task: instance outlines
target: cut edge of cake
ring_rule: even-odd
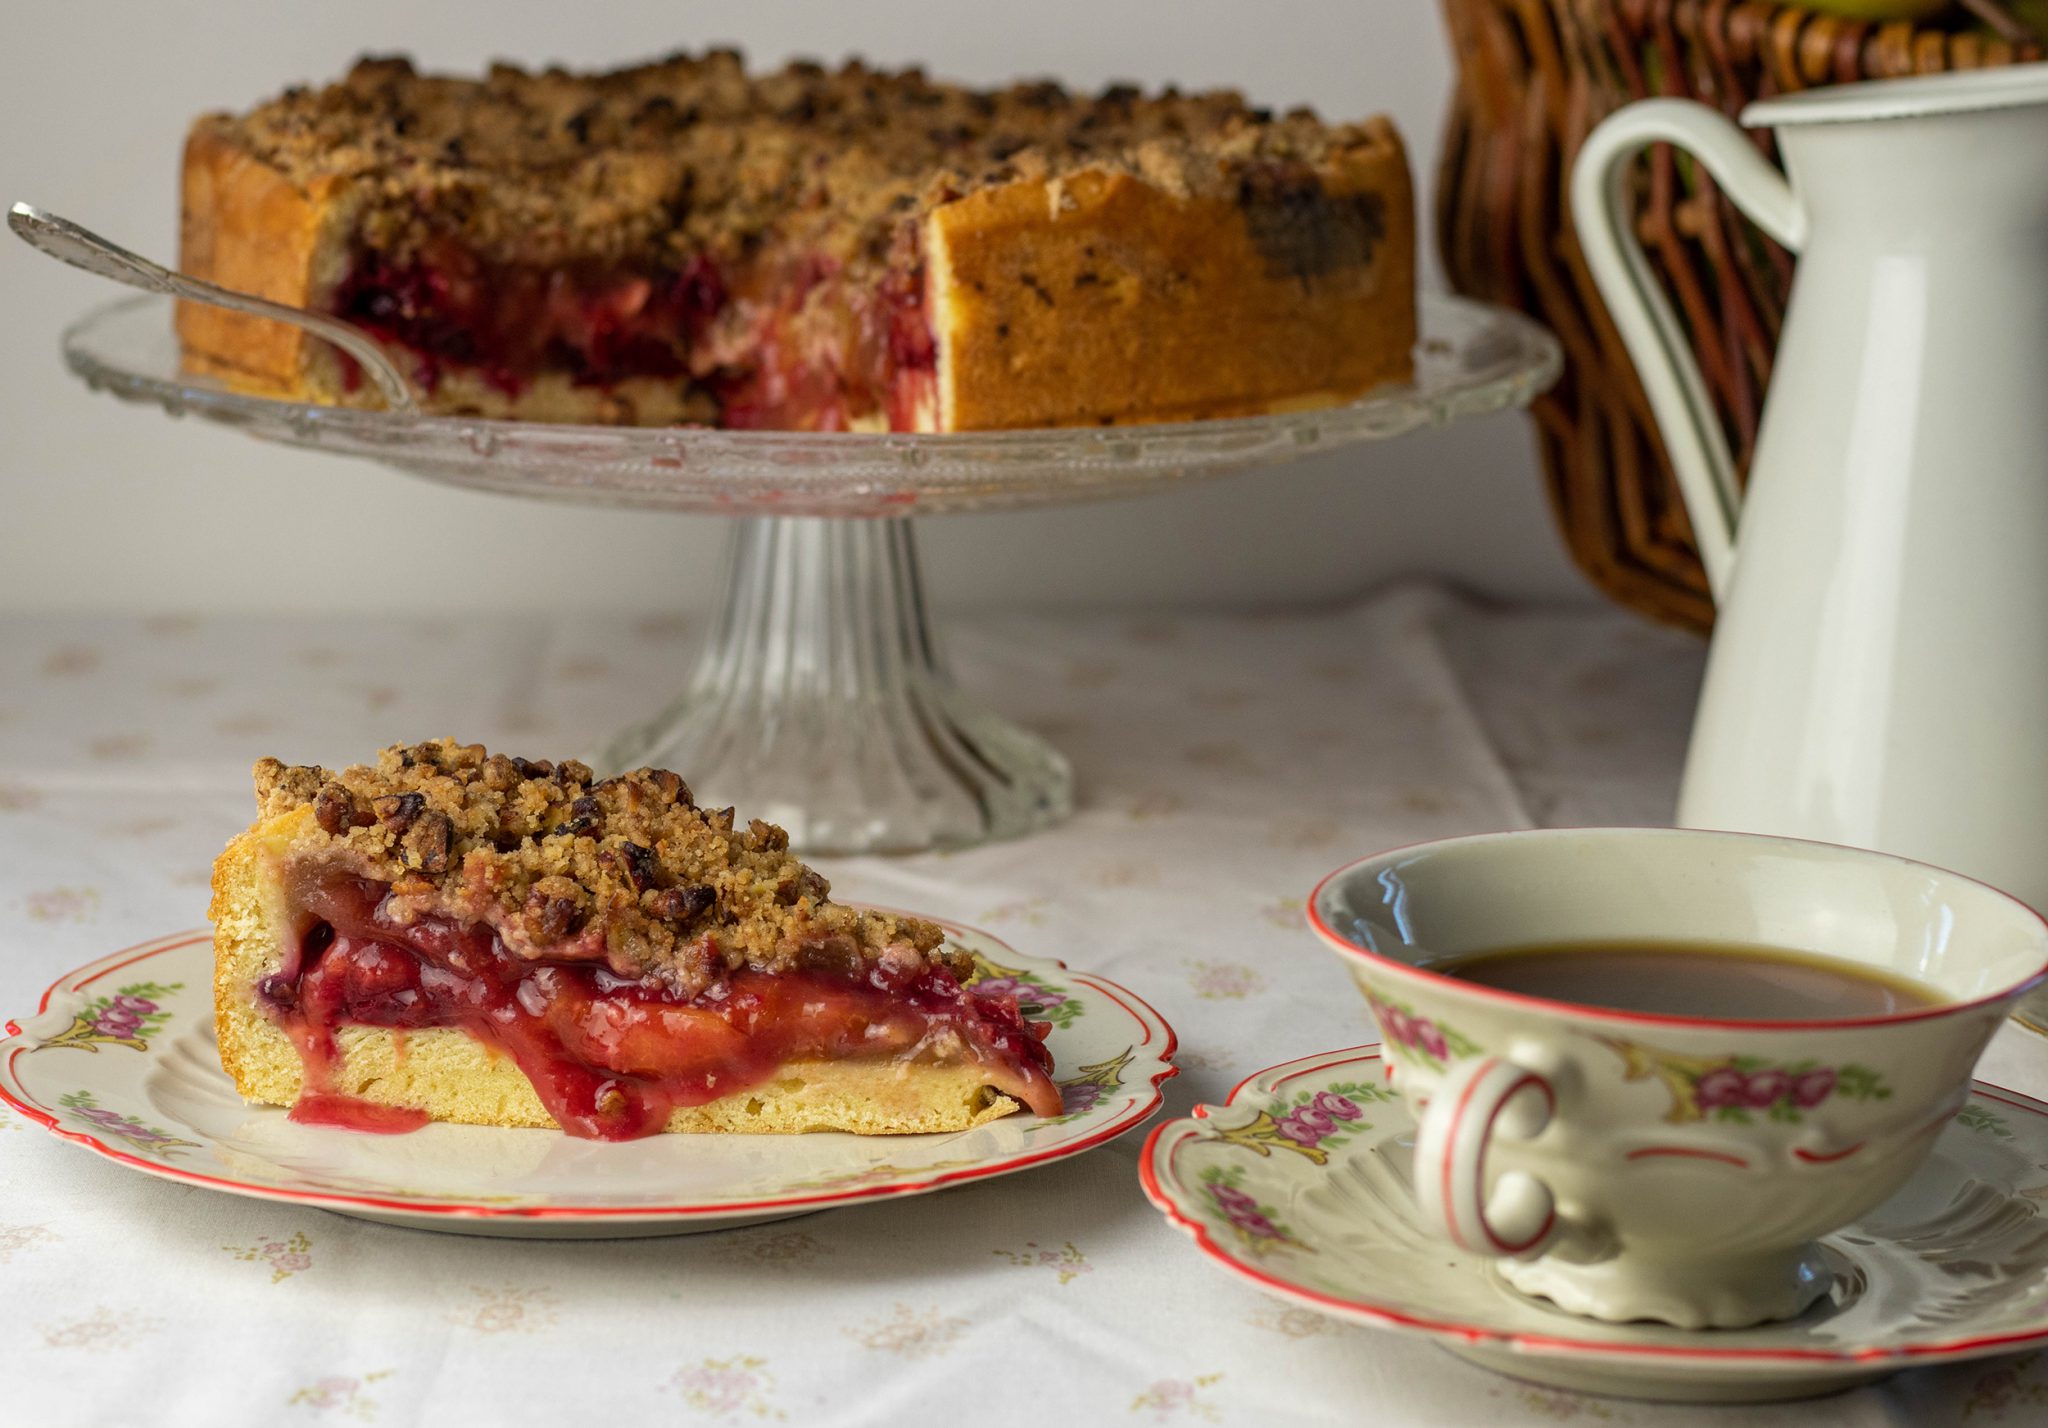
[[[934,209],[924,220],[928,297],[939,354],[939,430],[966,430],[1201,420],[1326,407],[1411,376],[1416,326],[1413,201],[1404,147],[1390,122],[1366,121],[1372,144],[1336,153],[1318,177],[1316,208],[1356,243],[1318,272],[1261,250],[1239,202],[1220,195],[1172,193],[1128,172],[1088,170],[1054,179],[983,188]],[[1142,275],[1174,273],[1173,302],[1162,302]]]

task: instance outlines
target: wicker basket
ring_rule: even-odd
[[[2002,39],[1968,18],[1971,29],[1848,22],[1760,0],[1443,0],[1459,70],[1437,193],[1439,243],[1454,288],[1529,311],[1558,334],[1567,355],[1564,377],[1534,408],[1553,508],[1573,558],[1603,592],[1656,618],[1701,630],[1711,626],[1712,607],[1681,503],[1641,387],[1585,269],[1565,197],[1570,165],[1590,127],[1622,103],[1650,95],[1692,96],[1733,115],[1754,98],[1813,86],[2039,59],[2043,46],[2025,37]],[[1640,187],[1639,234],[1684,323],[1741,471],[1747,470],[1793,266],[1791,257],[1734,210],[1698,168],[1661,144],[1651,152]]]

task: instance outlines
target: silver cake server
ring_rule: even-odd
[[[419,409],[404,375],[370,336],[341,320],[246,294],[176,272],[115,244],[79,224],[26,203],[16,202],[9,208],[9,227],[23,240],[44,253],[77,268],[140,289],[262,317],[297,326],[342,349],[364,367],[392,412],[414,415]]]

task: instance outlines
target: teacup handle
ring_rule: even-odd
[[[1558,1231],[1558,1217],[1552,1192],[1538,1178],[1520,1171],[1504,1171],[1488,1186],[1487,1151],[1497,1137],[1526,1141],[1541,1133],[1556,1112],[1557,1092],[1546,1076],[1502,1057],[1487,1057],[1455,1065],[1433,1096],[1420,1121],[1415,1141],[1414,1180],[1416,1197],[1426,1228],[1466,1250],[1484,1255],[1527,1258],[1541,1254]]]

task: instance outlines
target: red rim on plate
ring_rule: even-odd
[[[461,1202],[300,1190],[216,1176],[144,1159],[89,1133],[60,1127],[56,1112],[19,1091],[14,1063],[34,1046],[13,1046],[0,1066],[0,1099],[60,1138],[86,1148],[106,1158],[160,1178],[264,1199],[317,1206],[481,1219],[657,1220],[711,1216],[725,1218],[786,1210],[809,1209],[916,1194],[1006,1174],[1082,1153],[1139,1125],[1155,1113],[1163,1100],[1162,1084],[1179,1072],[1171,1063],[1178,1039],[1170,1025],[1145,1001],[1117,983],[1086,973],[1073,972],[1059,959],[1031,959],[1057,965],[1067,977],[1116,1003],[1144,1032],[1136,1048],[1151,1047],[1164,1068],[1150,1075],[1149,1100],[1142,1097],[1079,1141],[910,1180],[802,1195],[696,1205],[640,1206],[592,1205],[492,1206]],[[168,952],[211,941],[211,930],[194,930],[138,943],[63,974],[45,990],[34,1014],[43,1014],[59,991],[83,991],[102,978]],[[918,914],[938,923],[951,935],[967,934],[1004,949],[1002,940],[954,921]],[[11,1019],[4,1026],[9,1038],[23,1035],[23,1026]]]
[[[1189,1117],[1166,1120],[1150,1133],[1139,1159],[1140,1179],[1147,1196],[1171,1223],[1189,1235],[1201,1252],[1229,1272],[1256,1283],[1267,1292],[1337,1316],[1397,1330],[1458,1338],[1469,1344],[1491,1346],[1528,1354],[1583,1355],[1626,1360],[1655,1359],[1705,1362],[1863,1365],[2031,1346],[2048,1341],[2048,1325],[2029,1331],[1853,1350],[1775,1349],[1649,1344],[1513,1331],[1410,1313],[1381,1304],[1345,1298],[1284,1280],[1244,1261],[1221,1246],[1203,1222],[1183,1214],[1162,1185],[1155,1166],[1163,1139],[1234,1104],[1253,1081],[1272,1076],[1275,1091],[1291,1077],[1277,1073],[1305,1074],[1382,1060],[1381,1046],[1377,1043],[1301,1058],[1253,1073],[1232,1088],[1223,1106],[1197,1105]],[[1973,1081],[1971,1094],[2047,1118],[2048,1104],[2007,1089]]]

